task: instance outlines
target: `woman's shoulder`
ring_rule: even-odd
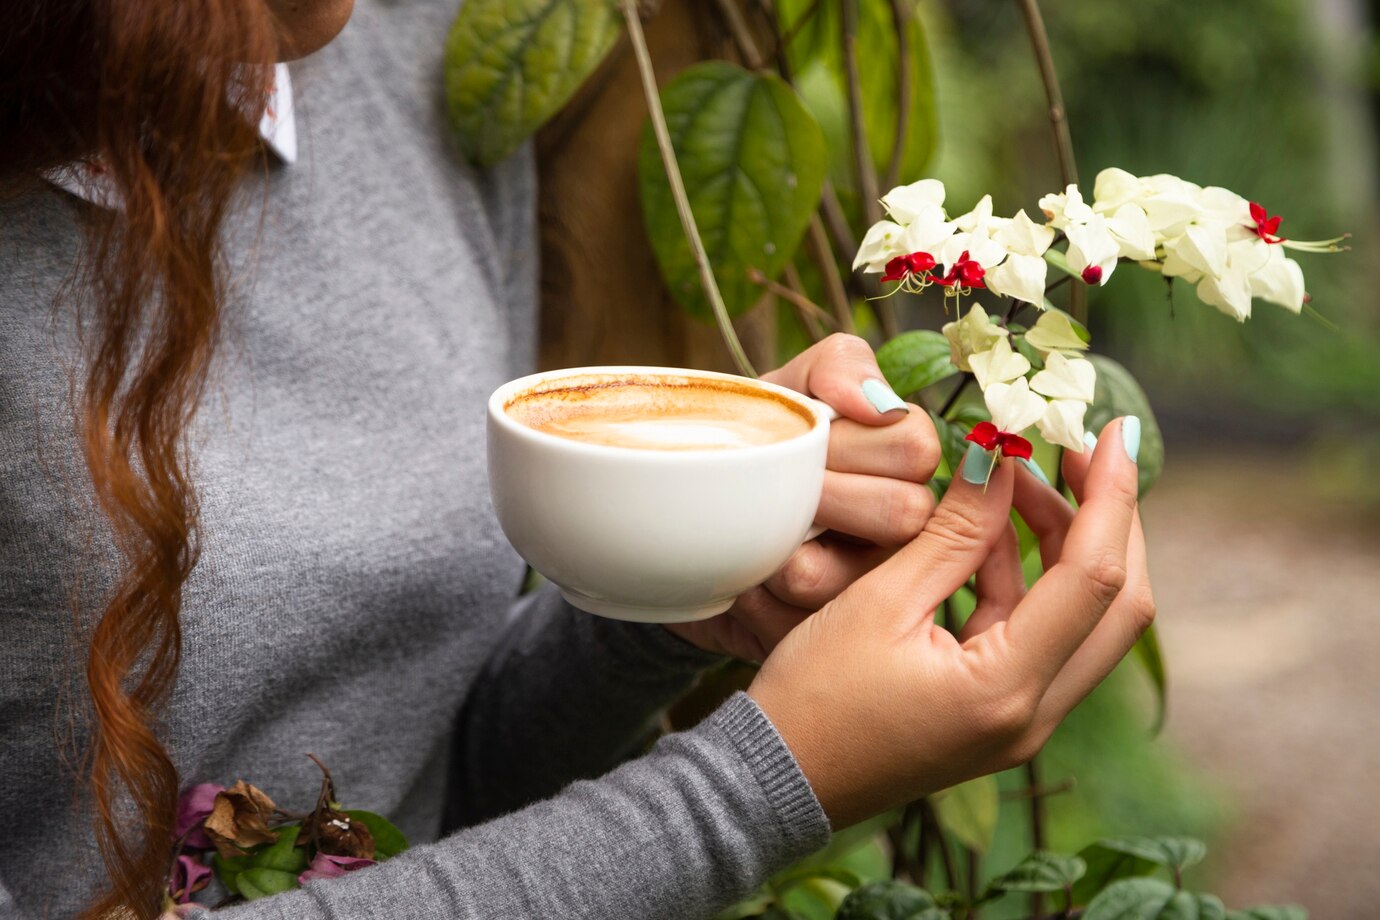
[[[0,323],[9,314],[34,306],[51,307],[55,291],[71,273],[81,245],[80,208],[86,206],[68,193],[39,178],[26,178],[8,184],[0,193]]]

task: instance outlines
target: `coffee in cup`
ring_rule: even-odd
[[[674,451],[731,449],[774,443],[803,435],[816,425],[813,413],[796,402],[766,390],[728,380],[666,374],[654,376],[583,375],[557,378],[514,396],[504,407],[506,414],[533,430],[584,443],[633,449]]]
[[[767,382],[725,374],[673,368],[620,366],[553,370],[512,381],[495,390],[488,403],[488,453],[491,494],[500,526],[520,555],[579,609],[613,618],[650,622],[700,620],[726,610],[738,595],[765,580],[785,562],[807,536],[822,493],[831,409],[803,395]]]

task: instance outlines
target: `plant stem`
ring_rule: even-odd
[[[749,280],[761,286],[771,293],[786,300],[793,305],[814,339],[818,341],[821,337],[818,333],[818,322],[822,321],[836,327],[838,322],[829,313],[809,299],[802,291],[798,276],[793,265],[787,265],[786,272],[789,286],[778,283],[768,278],[756,268],[748,268],[747,275]]]
[[[654,132],[680,220],[690,246],[705,294],[709,302],[724,342],[741,374],[752,377],[757,375],[744,350],[729,317],[698,231],[669,135],[650,56],[637,11],[636,0],[619,0],[637,62]]]
[[[965,372],[962,378],[951,393],[937,414],[943,419],[952,408],[953,408],[962,393],[967,386],[975,377],[970,373]]]
[[[910,47],[909,14],[902,0],[891,0],[892,19],[897,40],[897,123],[890,160],[883,184],[889,189],[898,184],[912,116],[912,89],[914,63]]]
[[[744,60],[744,64],[751,70],[762,70],[765,65],[765,60],[735,0],[716,0],[719,10]]]
[[[921,801],[921,819],[932,834],[939,851],[947,883],[950,889],[955,891],[959,890],[959,883],[951,849],[939,823],[932,805],[926,799]]]
[[[1062,185],[1064,188],[1078,182],[1077,172],[1067,115],[1044,23],[1037,0],[1016,0],[1023,15],[1043,84],[1048,107],[1048,114],[1054,141]],[[1086,323],[1086,290],[1074,285],[1070,297],[1070,311],[1077,320]]]
[[[1046,835],[1043,796],[1036,794],[1041,787],[1037,757],[1033,757],[1025,765],[1027,784],[1032,793],[1030,797],[1030,821],[1032,849],[1037,851],[1046,849]],[[1033,916],[1040,916],[1043,909],[1043,899],[1041,893],[1035,892],[1030,895],[1030,911]]]
[[[975,850],[971,848],[965,848],[967,856],[966,891],[970,906],[966,920],[979,920],[979,908],[976,903],[979,897],[980,879],[980,867],[981,855]]]
[[[851,307],[839,270],[819,216],[816,214],[811,216],[806,235],[806,243],[810,256],[820,271],[824,286],[825,292],[838,323],[838,328],[845,333],[856,333]]]

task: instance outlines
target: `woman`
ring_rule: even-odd
[[[318,779],[303,752],[330,765],[342,800],[392,817],[415,846],[386,864],[225,911],[242,918],[706,916],[827,840],[830,831],[924,793],[1022,761],[1125,652],[1151,615],[1128,426],[1113,422],[1097,450],[1066,459],[1065,473],[1084,501],[1076,514],[1051,488],[975,448],[933,514],[923,483],[937,462],[933,430],[886,391],[861,340],[832,338],[772,376],[839,409],[819,523],[865,541],[814,542],[721,618],[667,630],[588,617],[541,591],[508,613],[521,569],[488,509],[481,456],[483,398],[497,383],[530,369],[534,300],[530,165],[522,157],[478,175],[447,147],[437,105],[439,54],[452,3],[368,0],[339,39],[291,70],[296,92],[269,85],[270,62],[324,46],[350,15],[349,0],[204,0],[196,8],[138,0],[18,0],[0,10],[0,174],[0,712],[0,918],[154,916],[162,908],[178,788],[246,779],[288,804],[314,801]],[[767,660],[755,682],[700,725],[632,760],[655,713],[723,654]],[[959,645],[930,621],[934,606],[976,571],[981,602]],[[1009,511],[1013,502],[1041,539],[1049,573],[1024,597]],[[443,797],[462,830],[441,838]],[[267,114],[265,147],[253,128]]]

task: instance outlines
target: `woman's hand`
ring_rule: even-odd
[[[761,662],[791,629],[922,532],[935,503],[926,484],[939,462],[940,449],[933,425],[925,412],[904,403],[885,383],[870,346],[860,337],[838,334],[820,342],[763,379],[818,398],[840,413],[831,427],[825,484],[815,523],[831,533],[806,543],[764,584],[740,596],[732,609],[709,620],[667,626],[676,634],[703,649]]]
[[[1023,763],[1038,751],[1058,723],[1123,657],[1154,616],[1143,542],[1136,511],[1137,470],[1122,442],[1123,419],[1108,424],[1093,455],[1065,454],[1064,471],[1082,505],[1076,513],[1058,494],[1012,462],[1001,462],[982,486],[990,456],[975,446],[921,534],[784,639],[748,689],[790,746],[835,827],[841,827],[953,784]],[[1038,536],[1046,572],[1026,593],[1014,534],[1007,516],[1014,494],[1016,507]],[[934,624],[934,609],[976,571],[978,606],[958,637]]]

